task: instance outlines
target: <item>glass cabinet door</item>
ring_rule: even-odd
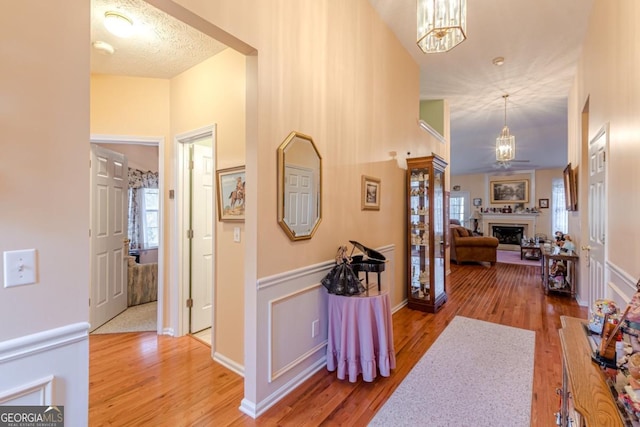
[[[429,254],[430,243],[429,238],[429,181],[430,173],[429,169],[423,168],[412,169],[409,192],[410,208],[409,220],[410,224],[410,238],[411,280],[411,293],[413,298],[425,299],[429,298],[430,271]]]
[[[433,223],[434,243],[434,287],[436,299],[445,292],[445,276],[446,272],[445,259],[445,222],[444,213],[445,209],[444,204],[444,189],[443,185],[444,179],[444,172],[437,170],[434,173],[433,203],[434,207]]]

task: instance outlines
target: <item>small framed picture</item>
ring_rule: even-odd
[[[218,209],[218,219],[221,221],[244,221],[245,217],[245,166],[223,169],[217,171]]]
[[[380,179],[375,178],[368,176],[363,175],[361,182],[361,210],[380,210],[381,184]]]
[[[539,199],[539,207],[542,208],[549,208],[549,199]]]
[[[482,206],[482,199],[480,198],[475,198],[474,197],[473,202],[474,207],[477,207]]]

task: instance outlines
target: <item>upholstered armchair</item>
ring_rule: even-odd
[[[495,266],[497,259],[497,249],[499,242],[497,238],[490,236],[473,236],[472,231],[460,225],[450,224],[450,248],[451,260],[457,264],[464,262],[488,262]]]

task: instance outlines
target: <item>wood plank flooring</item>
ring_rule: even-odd
[[[587,310],[565,295],[544,295],[540,282],[539,267],[503,264],[493,266],[470,264],[459,266],[452,264],[449,287],[449,300],[437,314],[429,314],[403,308],[393,315],[394,341],[397,358],[397,367],[388,378],[378,377],[373,383],[340,381],[332,374],[323,369],[256,420],[238,411],[243,395],[243,378],[212,361],[209,346],[191,337],[174,338],[148,333],[90,335],[89,425],[94,426],[276,426],[365,426],[448,324],[457,315],[536,331],[536,346],[533,388],[531,427],[555,426],[554,412],[558,410],[558,397],[554,390],[561,386],[561,357],[558,333],[561,315],[586,318]],[[513,399],[523,398],[514,390]]]

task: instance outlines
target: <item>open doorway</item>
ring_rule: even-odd
[[[177,200],[178,212],[178,226],[182,238],[178,244],[179,273],[182,285],[179,290],[185,302],[182,318],[182,332],[190,334],[210,345],[213,340],[213,298],[215,286],[215,255],[214,251],[215,231],[215,147],[215,125],[177,135],[175,139],[178,150],[178,196]]]
[[[120,245],[122,249],[117,256],[112,256],[111,262],[122,267],[123,278],[117,294],[124,299],[116,310],[106,316],[94,316],[100,298],[95,298],[90,307],[92,333],[110,333],[152,331],[161,333],[161,306],[163,283],[162,277],[163,265],[163,222],[161,197],[163,185],[162,154],[163,138],[134,138],[115,136],[91,136],[91,145],[101,151],[112,153],[126,160],[122,173],[124,182],[123,188],[115,192],[124,198],[120,208],[123,212],[122,227],[124,235],[120,237]],[[92,295],[100,295],[97,288],[100,283],[112,280],[92,258],[92,279],[90,283]],[[99,213],[92,207],[92,223],[98,223]]]

